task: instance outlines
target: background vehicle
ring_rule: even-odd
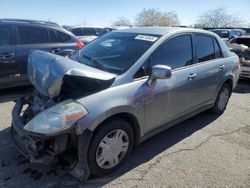
[[[98,34],[99,37],[103,35],[112,31],[116,30],[118,29],[107,27],[106,27],[102,29]]]
[[[83,44],[71,33],[67,31],[57,24],[52,22],[39,21],[33,20],[5,19],[0,19],[0,89],[10,87],[25,85],[29,84],[27,73],[27,57],[31,50],[37,49],[42,50],[61,55],[66,55],[83,47]]]
[[[76,26],[69,28],[72,33],[76,36],[85,44],[87,44],[93,40],[98,37],[99,33],[104,29],[102,27],[88,26]]]
[[[226,44],[232,39],[240,36],[245,34],[247,32],[241,29],[211,29],[210,31],[214,32],[215,33],[221,37],[224,41],[225,43],[226,41]]]
[[[29,59],[30,75],[31,81],[36,90],[29,98],[24,98],[18,101],[13,110],[12,138],[16,146],[33,162],[44,162],[43,159],[52,159],[70,147],[75,148],[80,158],[76,166],[76,177],[84,176],[79,172],[90,173],[95,176],[100,176],[115,171],[128,156],[133,147],[148,138],[192,116],[208,109],[217,114],[222,114],[226,108],[229,99],[239,77],[239,70],[238,57],[230,51],[223,41],[215,34],[207,31],[191,29],[166,27],[141,27],[136,28],[113,31],[95,40],[71,56],[71,60],[62,57],[55,60],[55,55],[39,51],[32,52]],[[45,74],[46,70],[53,67],[53,74],[47,74],[46,78],[37,76]],[[24,104],[28,104],[27,109],[23,109]],[[47,68],[40,69],[41,65]]]
[[[244,35],[237,38],[231,40],[229,44],[229,49],[234,52],[239,56],[240,60],[241,67],[240,70],[240,76],[243,78],[250,78],[250,35]]]

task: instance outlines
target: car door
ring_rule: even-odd
[[[195,65],[197,75],[196,80],[196,92],[198,93],[196,96],[196,102],[201,105],[211,104],[216,94],[216,91],[220,81],[222,77],[225,66],[224,59],[223,61],[222,53],[218,44],[218,41],[212,36],[205,34],[198,33],[194,35],[195,57]]]
[[[28,79],[27,74],[27,60],[29,53],[33,50],[39,50],[50,51],[50,46],[51,48],[49,41],[48,29],[43,27],[35,26],[22,25],[18,25],[17,27],[18,39],[18,45],[16,45],[16,58],[20,67],[21,67],[21,75],[22,79]]]
[[[198,94],[197,90],[196,81],[197,71],[195,66],[192,66],[193,60],[193,52],[192,39],[191,34],[185,34],[176,36],[168,40],[153,53],[149,59],[152,66],[154,65],[161,64],[169,66],[172,68],[172,78],[164,80],[159,80],[151,87],[145,90],[146,94],[145,105],[145,126],[144,133],[147,133],[159,127],[164,124],[175,120],[189,113],[198,107],[198,103],[196,100]]]
[[[15,41],[14,28],[12,25],[8,24],[1,24],[0,27],[0,88],[6,87],[9,82],[15,81],[17,80],[17,76],[19,72],[16,59],[16,50]]]
[[[50,47],[49,51],[56,54],[65,56],[66,55],[71,51],[72,52],[76,51],[78,49],[77,47],[77,43],[78,41],[70,36],[70,35],[58,30],[54,29],[49,29],[49,33]]]

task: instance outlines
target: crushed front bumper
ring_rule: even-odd
[[[57,160],[56,155],[60,153],[66,149],[67,148],[68,140],[68,136],[67,134],[51,137],[46,136],[32,133],[25,130],[24,129],[25,124],[21,115],[21,112],[25,103],[24,99],[19,99],[16,103],[13,109],[12,114],[12,121],[11,134],[12,140],[17,150],[25,157],[30,160],[31,163],[42,163],[47,164],[55,162]]]
[[[57,161],[57,155],[63,152],[69,147],[69,143],[74,146],[77,146],[77,163],[74,162],[70,170],[70,174],[81,182],[85,182],[90,176],[90,172],[87,160],[88,149],[93,132],[87,129],[80,135],[76,136],[75,133],[70,132],[70,133],[64,133],[64,134],[51,137],[35,134],[24,130],[24,123],[21,113],[22,109],[25,104],[25,100],[21,100],[23,99],[17,101],[12,112],[12,116],[13,120],[11,130],[11,136],[14,144],[18,151],[33,163],[38,163],[49,164]],[[69,134],[71,135],[69,140]],[[78,139],[72,139],[76,137]]]

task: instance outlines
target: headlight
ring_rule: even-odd
[[[45,110],[37,115],[30,121],[24,126],[24,129],[31,132],[43,134],[49,134],[47,135],[54,134],[60,132],[69,128],[73,125],[81,118],[87,115],[88,113],[84,106],[79,103],[75,102],[71,100],[67,100],[52,107]]]

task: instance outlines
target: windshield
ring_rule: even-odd
[[[241,44],[245,45],[249,47],[250,47],[250,38],[237,38],[233,40],[232,43]]]
[[[147,34],[149,35],[134,33],[112,32],[99,38],[87,45],[76,53],[71,56],[71,59],[90,66],[109,72],[117,74],[122,74],[140,58],[143,53],[161,36],[157,35],[153,35]]]

